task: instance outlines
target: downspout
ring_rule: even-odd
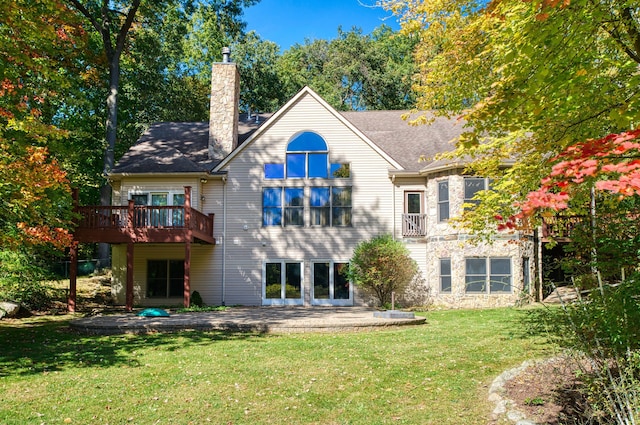
[[[392,214],[393,218],[392,225],[392,239],[395,240],[396,238],[396,203],[395,186],[395,182],[396,176],[394,173],[391,177],[392,187]]]
[[[223,255],[222,262],[222,298],[221,302],[222,306],[226,305],[225,293],[226,283],[226,238],[227,216],[227,177],[223,175],[222,179],[223,185],[223,221],[222,244]]]

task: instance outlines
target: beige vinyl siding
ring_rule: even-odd
[[[240,304],[257,305],[261,304],[262,284],[262,262],[267,259],[304,260],[304,284],[307,294],[310,282],[309,261],[316,259],[349,260],[357,243],[378,234],[391,232],[393,219],[391,202],[392,188],[387,171],[391,165],[323,106],[310,96],[305,96],[284,114],[228,164],[227,199],[226,278],[226,304]],[[262,227],[262,188],[286,186],[293,187],[328,186],[352,186],[353,227],[309,227],[309,212],[305,211],[306,226],[302,228],[294,227]],[[308,179],[264,180],[263,175],[263,163],[284,163],[287,144],[294,135],[304,130],[316,132],[324,138],[329,148],[329,162],[334,163],[350,163],[351,179],[320,180]]]
[[[145,177],[132,177],[121,180],[118,190],[113,191],[112,205],[127,205],[131,193],[137,193],[166,192],[168,191],[180,193],[184,193],[184,186],[191,186],[191,191],[192,207],[203,212],[201,202],[201,184],[199,178],[187,178],[155,177],[151,178]]]
[[[150,306],[183,305],[183,297],[163,298],[146,298],[147,278],[147,260],[185,260],[185,244],[135,244],[134,249],[134,304],[138,304]],[[221,286],[215,284],[219,268],[212,267],[211,260],[215,247],[211,245],[204,245],[192,244],[191,271],[191,292],[198,290],[207,305],[219,305],[221,301]],[[126,244],[112,246],[113,264],[112,291],[118,303],[125,303],[126,275]]]
[[[114,185],[113,198],[113,205],[127,205],[131,193],[175,192],[184,193],[184,186],[191,186],[192,207],[205,214],[214,213],[214,237],[222,237],[222,181],[208,178],[207,183],[201,183],[200,178],[146,177],[136,177],[124,178],[119,184]],[[219,305],[222,301],[222,269],[222,250],[213,245],[193,243],[192,247],[191,268],[191,291],[198,291],[207,305]],[[138,304],[151,305],[167,305],[168,300],[146,299],[146,285],[147,259],[184,259],[185,244],[152,245],[136,244],[134,248],[134,302]],[[114,245],[112,249],[113,279],[113,292],[120,304],[125,302],[126,271],[126,245]],[[182,305],[182,299],[170,299],[172,304]]]

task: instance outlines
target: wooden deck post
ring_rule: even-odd
[[[131,312],[133,308],[133,274],[134,270],[133,266],[134,252],[134,243],[130,241],[127,245],[127,250],[126,257],[127,261],[126,282],[126,311]]]
[[[134,262],[133,264],[134,256],[134,214],[134,201],[129,199],[128,206],[128,229],[130,237],[127,246],[126,261],[127,259],[126,282],[126,311],[131,312],[133,309],[133,300]]]
[[[185,194],[185,217],[186,239],[185,248],[184,271],[184,289],[183,293],[184,297],[184,307],[186,308],[190,307],[190,272],[191,250],[191,243],[193,235],[193,232],[191,224],[191,186],[184,186]]]
[[[68,298],[67,302],[68,312],[72,313],[76,311],[76,295],[77,281],[78,259],[78,241],[73,241],[70,248],[70,269],[69,276],[70,282],[69,289]]]

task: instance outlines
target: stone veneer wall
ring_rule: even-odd
[[[530,269],[529,274],[532,280],[534,279],[534,242],[517,234],[498,234],[492,243],[477,243],[462,229],[456,228],[446,222],[438,222],[438,181],[449,179],[449,210],[452,218],[461,212],[464,196],[464,176],[457,174],[442,173],[427,179],[426,190],[427,237],[420,241],[405,240],[410,251],[418,246],[417,241],[426,244],[426,257],[422,261],[426,270],[425,284],[434,304],[450,307],[463,308],[483,308],[514,305],[520,297],[523,287],[523,258],[529,258]],[[512,292],[508,294],[466,294],[465,289],[466,264],[465,259],[471,257],[511,257]],[[452,286],[452,293],[440,293],[440,258],[451,258]],[[403,188],[401,182],[399,188]]]
[[[222,159],[227,155],[236,147],[238,135],[238,128],[240,79],[236,64],[231,63],[213,63],[212,68],[210,110],[209,145],[209,157],[212,159]]]

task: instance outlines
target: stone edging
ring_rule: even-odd
[[[549,362],[554,360],[553,358],[549,359],[536,361],[528,360],[524,362],[519,366],[515,368],[506,371],[494,379],[489,389],[488,401],[496,404],[492,414],[494,420],[504,416],[516,425],[539,425],[535,422],[526,418],[525,414],[518,410],[515,405],[514,401],[505,397],[505,384],[516,377],[527,369],[528,367],[543,363]]]

